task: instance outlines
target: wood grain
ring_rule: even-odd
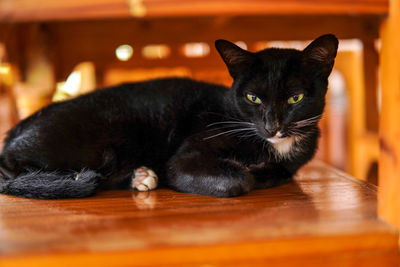
[[[316,14],[345,14],[349,15],[362,14],[387,14],[388,8],[388,0],[357,0],[353,1],[343,0],[332,0],[328,1],[318,0],[270,0],[266,1],[256,0],[233,0],[229,1],[219,0],[187,0],[183,1],[169,0],[93,0],[80,1],[78,0],[60,1],[38,0],[4,0],[0,2],[0,21],[16,22],[19,21],[37,21],[104,18],[118,18],[136,16],[155,17],[182,16],[239,15],[270,15],[277,14],[281,15]]]
[[[93,198],[66,200],[33,200],[0,195],[0,266],[135,266],[204,266],[208,264],[215,266],[289,266],[305,264],[309,266],[345,266],[357,264],[361,266],[394,266],[398,265],[397,233],[390,227],[376,218],[376,187],[349,177],[318,162],[314,162],[304,168],[294,182],[280,187],[264,190],[256,190],[245,196],[225,199],[178,193],[165,189],[159,189],[148,193],[128,191],[101,191]]]
[[[380,153],[379,168],[379,215],[387,221],[400,228],[400,164],[399,160],[400,156],[400,126],[399,121],[400,111],[400,107],[399,103],[400,99],[400,38],[399,34],[400,28],[400,0],[393,0],[391,3],[390,13],[388,18],[382,26],[381,74],[382,80],[382,107],[380,121]]]

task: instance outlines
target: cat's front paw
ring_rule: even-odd
[[[158,177],[154,171],[146,167],[142,166],[142,167],[136,169],[132,178],[131,188],[136,189],[139,191],[148,191],[156,188],[158,183]]]
[[[193,158],[179,158],[170,161],[167,174],[169,187],[177,191],[182,192],[213,196],[218,197],[233,197],[242,195],[250,192],[254,185],[254,178],[249,172],[247,168],[237,161],[228,159],[217,159],[204,156],[205,157]]]

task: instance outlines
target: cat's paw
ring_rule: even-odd
[[[158,183],[158,177],[154,171],[146,167],[142,166],[142,167],[136,169],[132,178],[131,188],[136,189],[139,191],[148,191],[156,188]]]

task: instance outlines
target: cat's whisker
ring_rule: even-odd
[[[315,121],[314,123],[306,124],[299,125],[295,125],[290,128],[295,129],[296,129],[300,130],[308,126],[313,126],[315,127],[317,123]]]
[[[251,128],[255,125],[253,124],[227,124],[225,125],[221,125],[223,126],[212,128],[205,131],[208,132],[221,130],[225,130],[231,128],[240,129],[247,128]],[[231,129],[233,130],[235,129]]]
[[[312,132],[313,133],[318,129],[312,129],[305,131],[298,128],[294,128],[296,129],[289,129],[287,133],[293,136],[294,136],[303,140],[308,139],[312,136]]]
[[[233,130],[229,133],[226,135],[234,135],[238,134],[242,132],[246,132],[247,131],[252,132],[253,128],[243,128],[239,129],[236,129],[236,131],[233,131]]]
[[[237,137],[243,138],[247,138],[251,137],[258,136],[257,132],[255,131],[250,131],[249,133],[240,135]]]
[[[237,128],[239,129],[234,129],[222,132],[208,137],[203,138],[203,140],[207,140],[213,138],[223,135],[230,135],[239,133],[245,131],[250,131],[255,129],[253,128]]]
[[[218,122],[212,123],[208,125],[207,126],[207,127],[211,127],[217,125],[225,124],[234,125],[246,125],[246,126],[250,125],[254,125],[254,123],[238,121],[221,121],[223,122]]]
[[[250,138],[254,144],[257,140],[261,141],[260,140],[264,143],[266,143],[266,140],[260,136],[256,128],[255,127],[250,130],[249,129],[249,133],[245,133],[237,137],[240,137],[238,138],[248,139]]]
[[[295,122],[292,123],[293,127],[298,128],[313,125],[317,123],[321,118],[322,116],[320,115],[319,115],[306,119]]]
[[[299,128],[292,128],[288,130],[288,133],[293,134],[299,134],[299,135],[303,134],[307,134],[308,131],[305,131]]]
[[[309,121],[296,123],[294,124],[295,126],[308,125],[317,123],[319,120],[311,120]]]
[[[238,126],[234,125],[227,125],[225,126],[224,126],[213,128],[206,130],[207,132],[214,131],[223,130],[231,128],[239,128]]]
[[[323,115],[318,115],[313,117],[312,117],[302,120],[295,122],[293,123],[298,123],[305,122],[313,120],[319,120],[322,116]]]
[[[294,122],[298,124],[301,123],[307,123],[317,121],[321,118],[311,118],[313,119],[309,119],[296,122]]]

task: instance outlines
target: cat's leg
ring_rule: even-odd
[[[141,167],[136,169],[132,177],[131,187],[138,190],[139,191],[148,191],[156,188],[158,183],[158,177],[154,171],[144,166]]]
[[[218,197],[231,197],[241,195],[247,193],[253,188],[254,182],[253,176],[249,173],[247,168],[235,160],[225,159],[220,159],[209,155],[194,151],[183,151],[171,158],[167,165],[167,180],[169,186],[177,191],[191,193],[215,196]]]
[[[293,172],[291,172],[287,169],[282,166],[274,164],[263,164],[256,166],[252,166],[248,169],[250,169],[250,173],[254,176],[255,182],[254,188],[261,189],[273,187],[281,185],[290,182],[293,176]]]

